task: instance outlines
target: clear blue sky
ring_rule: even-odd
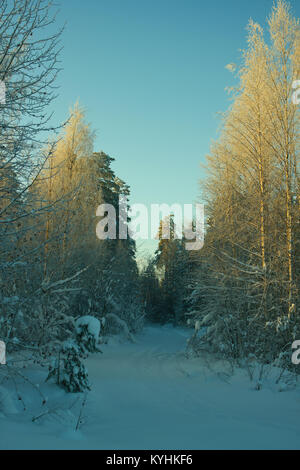
[[[238,62],[240,55],[239,50],[245,47],[246,32],[245,28],[250,17],[265,26],[265,19],[272,7],[273,0],[106,0],[61,0],[59,20],[67,22],[63,38],[62,66],[63,70],[60,76],[60,97],[56,104],[56,118],[61,121],[67,116],[68,109],[78,99],[87,110],[87,118],[97,132],[95,150],[102,150],[116,158],[114,168],[117,174],[131,186],[132,196],[131,201],[148,204],[155,203],[193,203],[198,194],[198,180],[202,173],[199,164],[205,161],[211,142],[215,138],[219,124],[217,112],[226,110],[230,102],[224,88],[233,84],[233,77],[225,67],[230,62]],[[300,0],[291,0],[294,15],[300,16]]]

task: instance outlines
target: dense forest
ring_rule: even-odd
[[[250,21],[248,27],[247,48],[242,55],[242,63],[237,71],[233,63],[228,66],[236,75],[237,86],[231,90],[232,104],[222,119],[220,137],[214,144],[207,159],[207,178],[200,182],[201,198],[205,201],[206,219],[205,243],[203,250],[187,253],[177,239],[161,240],[156,256],[143,273],[147,314],[163,322],[166,314],[171,319],[196,325],[196,331],[189,346],[197,353],[204,345],[223,355],[237,359],[255,358],[264,363],[278,362],[284,367],[291,367],[291,343],[300,337],[298,304],[299,300],[300,227],[299,222],[299,105],[295,104],[293,84],[300,74],[299,22],[291,15],[288,5],[280,1],[273,9],[268,22],[269,34],[267,38],[259,24]],[[156,282],[155,269],[164,269],[161,283]]]
[[[299,165],[300,143],[300,110],[295,82],[300,79],[300,39],[299,20],[294,18],[287,2],[280,0],[274,5],[268,20],[268,32],[251,20],[247,29],[247,47],[242,53],[239,66],[228,65],[235,78],[236,87],[230,89],[231,105],[221,119],[219,136],[206,159],[206,176],[199,184],[199,198],[205,205],[205,243],[201,250],[191,251],[185,250],[185,237],[177,238],[173,213],[158,226],[158,246],[155,254],[142,264],[137,261],[136,242],[132,237],[100,240],[96,235],[96,209],[101,203],[111,204],[118,214],[120,196],[130,197],[130,187],[114,170],[114,159],[102,150],[95,149],[93,125],[87,122],[84,108],[76,102],[64,125],[54,124],[49,108],[61,91],[56,88],[56,78],[60,70],[60,49],[64,31],[53,32],[55,14],[48,2],[37,0],[12,1],[0,4],[0,77],[5,86],[5,102],[0,105],[0,339],[6,344],[7,364],[0,368],[0,384],[24,375],[23,369],[32,363],[41,365],[47,371],[46,378],[70,392],[81,392],[90,388],[85,359],[90,353],[98,352],[101,362],[101,346],[110,335],[121,334],[131,342],[147,323],[188,328],[187,356],[195,358],[207,351],[240,366],[256,362],[262,366],[271,365],[298,375],[300,369],[291,362],[292,342],[300,339],[299,302],[300,270],[300,186]],[[164,238],[163,224],[170,225],[170,238]],[[23,359],[10,362],[10,357]]]

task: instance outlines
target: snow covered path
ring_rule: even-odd
[[[0,418],[0,449],[24,448],[35,449],[102,449],[267,449],[300,448],[300,390],[279,393],[272,380],[257,392],[244,371],[235,371],[232,377],[222,364],[206,364],[198,359],[188,360],[183,353],[188,332],[181,328],[148,326],[137,337],[136,344],[112,342],[103,347],[103,355],[94,355],[87,362],[92,388],[84,412],[85,423],[79,432],[74,432],[74,416],[71,410],[46,416],[33,423],[28,418],[39,411],[34,412],[36,399],[32,401],[26,413]],[[68,402],[71,396],[46,383],[40,388],[56,403]]]

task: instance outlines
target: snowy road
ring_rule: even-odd
[[[135,344],[112,342],[103,347],[103,355],[94,355],[87,362],[92,388],[84,412],[84,424],[79,432],[74,432],[74,409],[66,410],[70,396],[48,384],[42,385],[41,390],[49,395],[49,408],[51,403],[65,403],[65,411],[58,410],[33,423],[28,418],[38,412],[37,399],[33,397],[25,413],[0,418],[0,449],[12,448],[101,449],[242,449],[250,448],[263,449],[300,448],[300,395],[299,390],[279,393],[273,381],[266,382],[261,391],[255,390],[246,373],[238,370],[231,377],[222,364],[197,360],[187,360],[183,354],[188,334],[186,330],[167,326],[162,328],[147,325]]]

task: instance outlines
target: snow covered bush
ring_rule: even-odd
[[[55,378],[57,385],[61,386],[67,391],[73,393],[82,392],[90,389],[88,378],[88,373],[81,359],[88,357],[88,353],[101,352],[98,346],[99,335],[101,326],[100,322],[96,317],[88,316],[79,317],[75,322],[75,337],[67,340],[63,342],[61,347],[58,352],[57,358],[52,361],[49,367],[49,373],[47,379]]]
[[[295,367],[291,360],[291,343],[300,337],[299,318],[294,307],[290,315],[283,314],[286,308],[284,300],[278,299],[278,283],[273,273],[268,271],[267,286],[264,290],[265,272],[252,261],[246,261],[229,257],[224,254],[223,264],[218,270],[212,265],[213,257],[203,258],[189,286],[187,299],[188,309],[186,314],[188,321],[191,326],[198,324],[202,334],[195,332],[188,343],[188,353],[195,355],[201,355],[203,349],[208,349],[212,352],[239,365],[249,368],[247,364],[254,357],[259,366],[273,364],[286,370],[295,371]]]
[[[76,340],[79,347],[83,353],[87,352],[91,353],[100,351],[98,345],[99,336],[101,327],[100,321],[93,316],[88,315],[86,316],[80,317],[75,321],[76,335]]]
[[[60,383],[67,391],[72,393],[81,392],[85,390],[90,390],[87,371],[84,365],[80,359],[80,351],[79,347],[75,342],[71,341],[66,341],[63,346],[62,352],[64,356],[63,360],[62,375]]]
[[[57,359],[53,361],[49,368],[49,373],[47,379],[55,378],[57,384],[63,387],[67,391],[73,393],[82,392],[90,389],[87,370],[81,360],[82,354],[81,349],[77,343],[73,340],[68,340],[63,343],[61,351],[59,354]]]
[[[187,300],[188,306],[187,316],[189,323],[198,327],[204,334],[200,335],[194,334],[189,346],[195,349],[195,353],[205,347],[225,358],[230,358],[238,361],[240,358],[244,358],[253,352],[258,352],[257,344],[263,329],[263,323],[259,323],[252,312],[257,312],[257,299],[255,295],[247,290],[247,286],[221,274],[214,273],[204,262],[201,269],[189,287],[189,294]]]
[[[100,319],[102,323],[101,334],[103,337],[111,335],[120,334],[124,335],[128,338],[142,330],[145,316],[144,307],[139,296],[139,288],[137,274],[133,275],[132,273],[126,274],[126,266],[123,273],[114,260],[109,269],[103,269],[101,273],[98,273],[98,279],[94,286],[93,291],[85,292],[87,299],[84,304],[89,305],[88,312],[88,316],[92,315]],[[76,312],[82,312],[82,309],[77,307]],[[82,299],[78,299],[78,306],[82,303]]]

